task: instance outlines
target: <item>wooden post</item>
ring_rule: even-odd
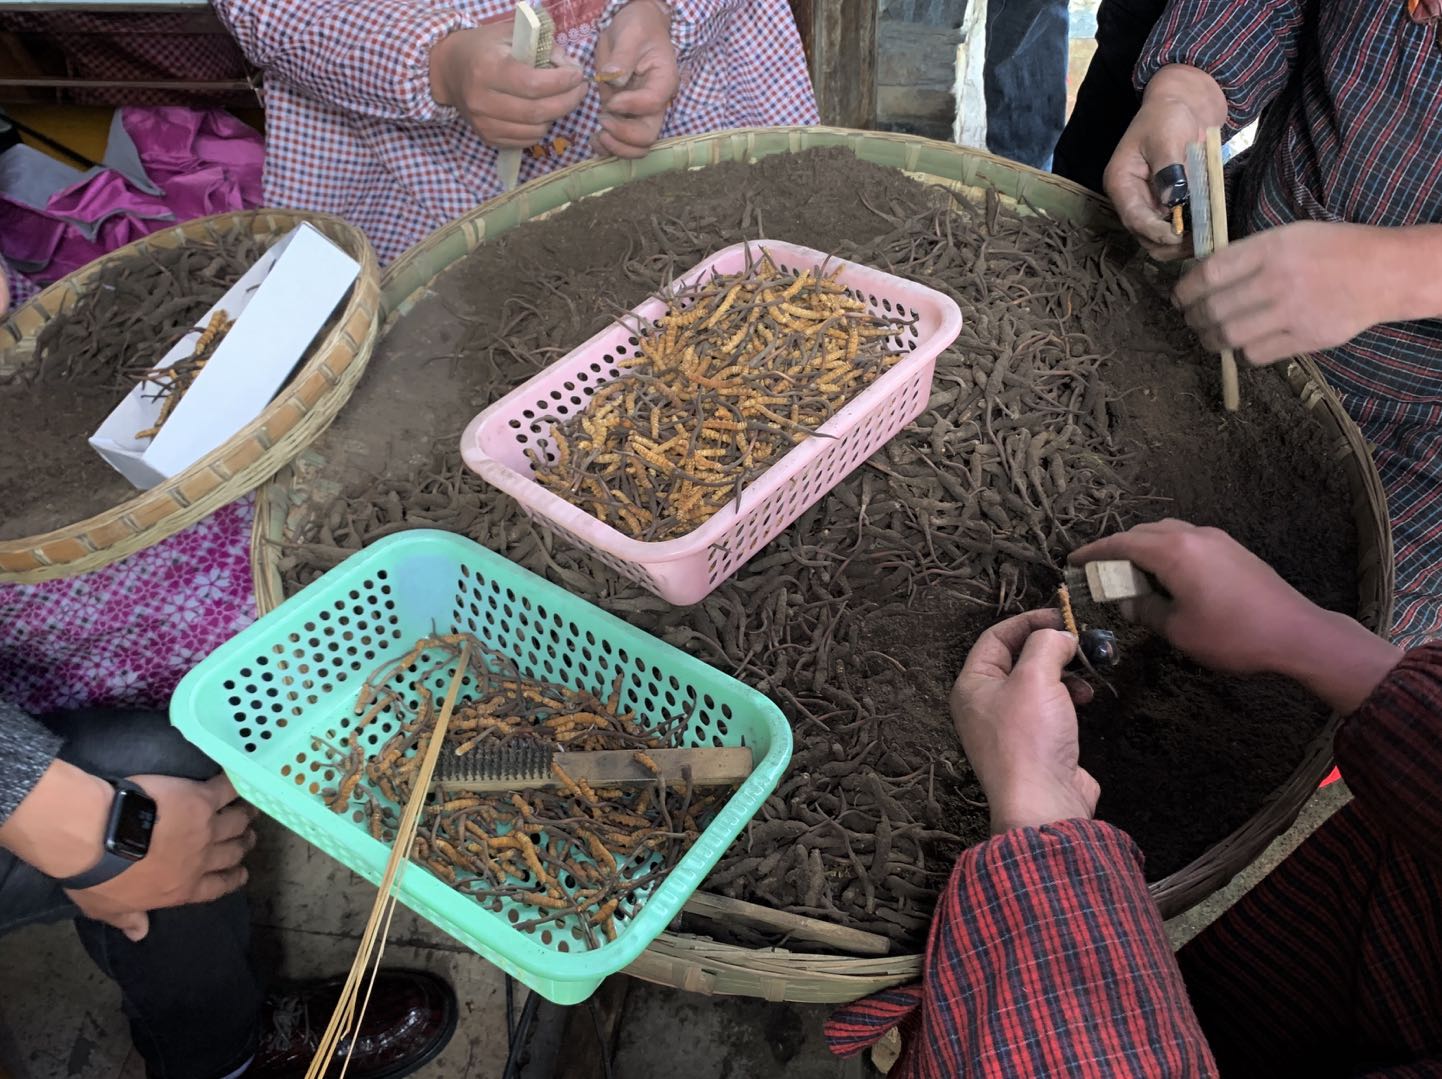
[[[862,129],[874,128],[876,120],[877,33],[879,0],[790,0],[805,47],[823,124]]]

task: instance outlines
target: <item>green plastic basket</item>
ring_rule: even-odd
[[[420,865],[404,866],[395,890],[401,902],[550,1000],[570,1004],[586,999],[605,977],[628,966],[667,925],[780,781],[793,748],[790,727],[775,704],[752,689],[459,535],[420,529],[389,537],[356,554],[218,649],[187,675],[172,698],[171,718],[186,736],[226,770],[240,795],[362,876],[379,884],[390,847],[372,838],[360,811],[337,814],[327,807],[320,792],[337,778],[324,754],[313,749],[312,736],[345,739],[359,689],[373,670],[433,633],[468,632],[518,665],[521,673],[607,696],[623,674],[622,702],[646,725],[689,712],[685,737],[689,745],[749,745],[757,758],[753,772],[717,813],[673,870],[628,919],[616,921],[617,938],[587,951],[575,928],[550,923],[525,932],[511,924],[534,916],[534,909],[496,900],[496,910],[457,892]],[[384,715],[370,726],[363,744],[373,754],[396,728],[396,719]],[[436,699],[443,696],[454,669],[431,674]]]

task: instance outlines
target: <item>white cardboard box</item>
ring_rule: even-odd
[[[265,409],[358,276],[359,264],[305,223],[276,243],[197,323],[155,366],[166,367],[190,355],[214,312],[223,310],[235,322],[154,438],[137,440],[134,435],[157,424],[163,404],[154,383],[140,382],[112,412],[89,441],[102,457],[137,487],[146,490],[179,473],[228,440]]]

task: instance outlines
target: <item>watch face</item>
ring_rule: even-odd
[[[147,853],[156,819],[156,807],[154,801],[142,793],[132,790],[119,790],[113,808],[110,832],[107,841],[107,846],[113,853],[132,861],[139,860]]]

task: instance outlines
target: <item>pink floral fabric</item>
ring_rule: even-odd
[[[138,706],[164,708],[178,681],[203,657],[254,620],[256,611],[247,550],[254,498],[247,496],[173,537],[110,566],[72,578],[29,585],[0,585],[0,697],[33,714],[80,707]]]

